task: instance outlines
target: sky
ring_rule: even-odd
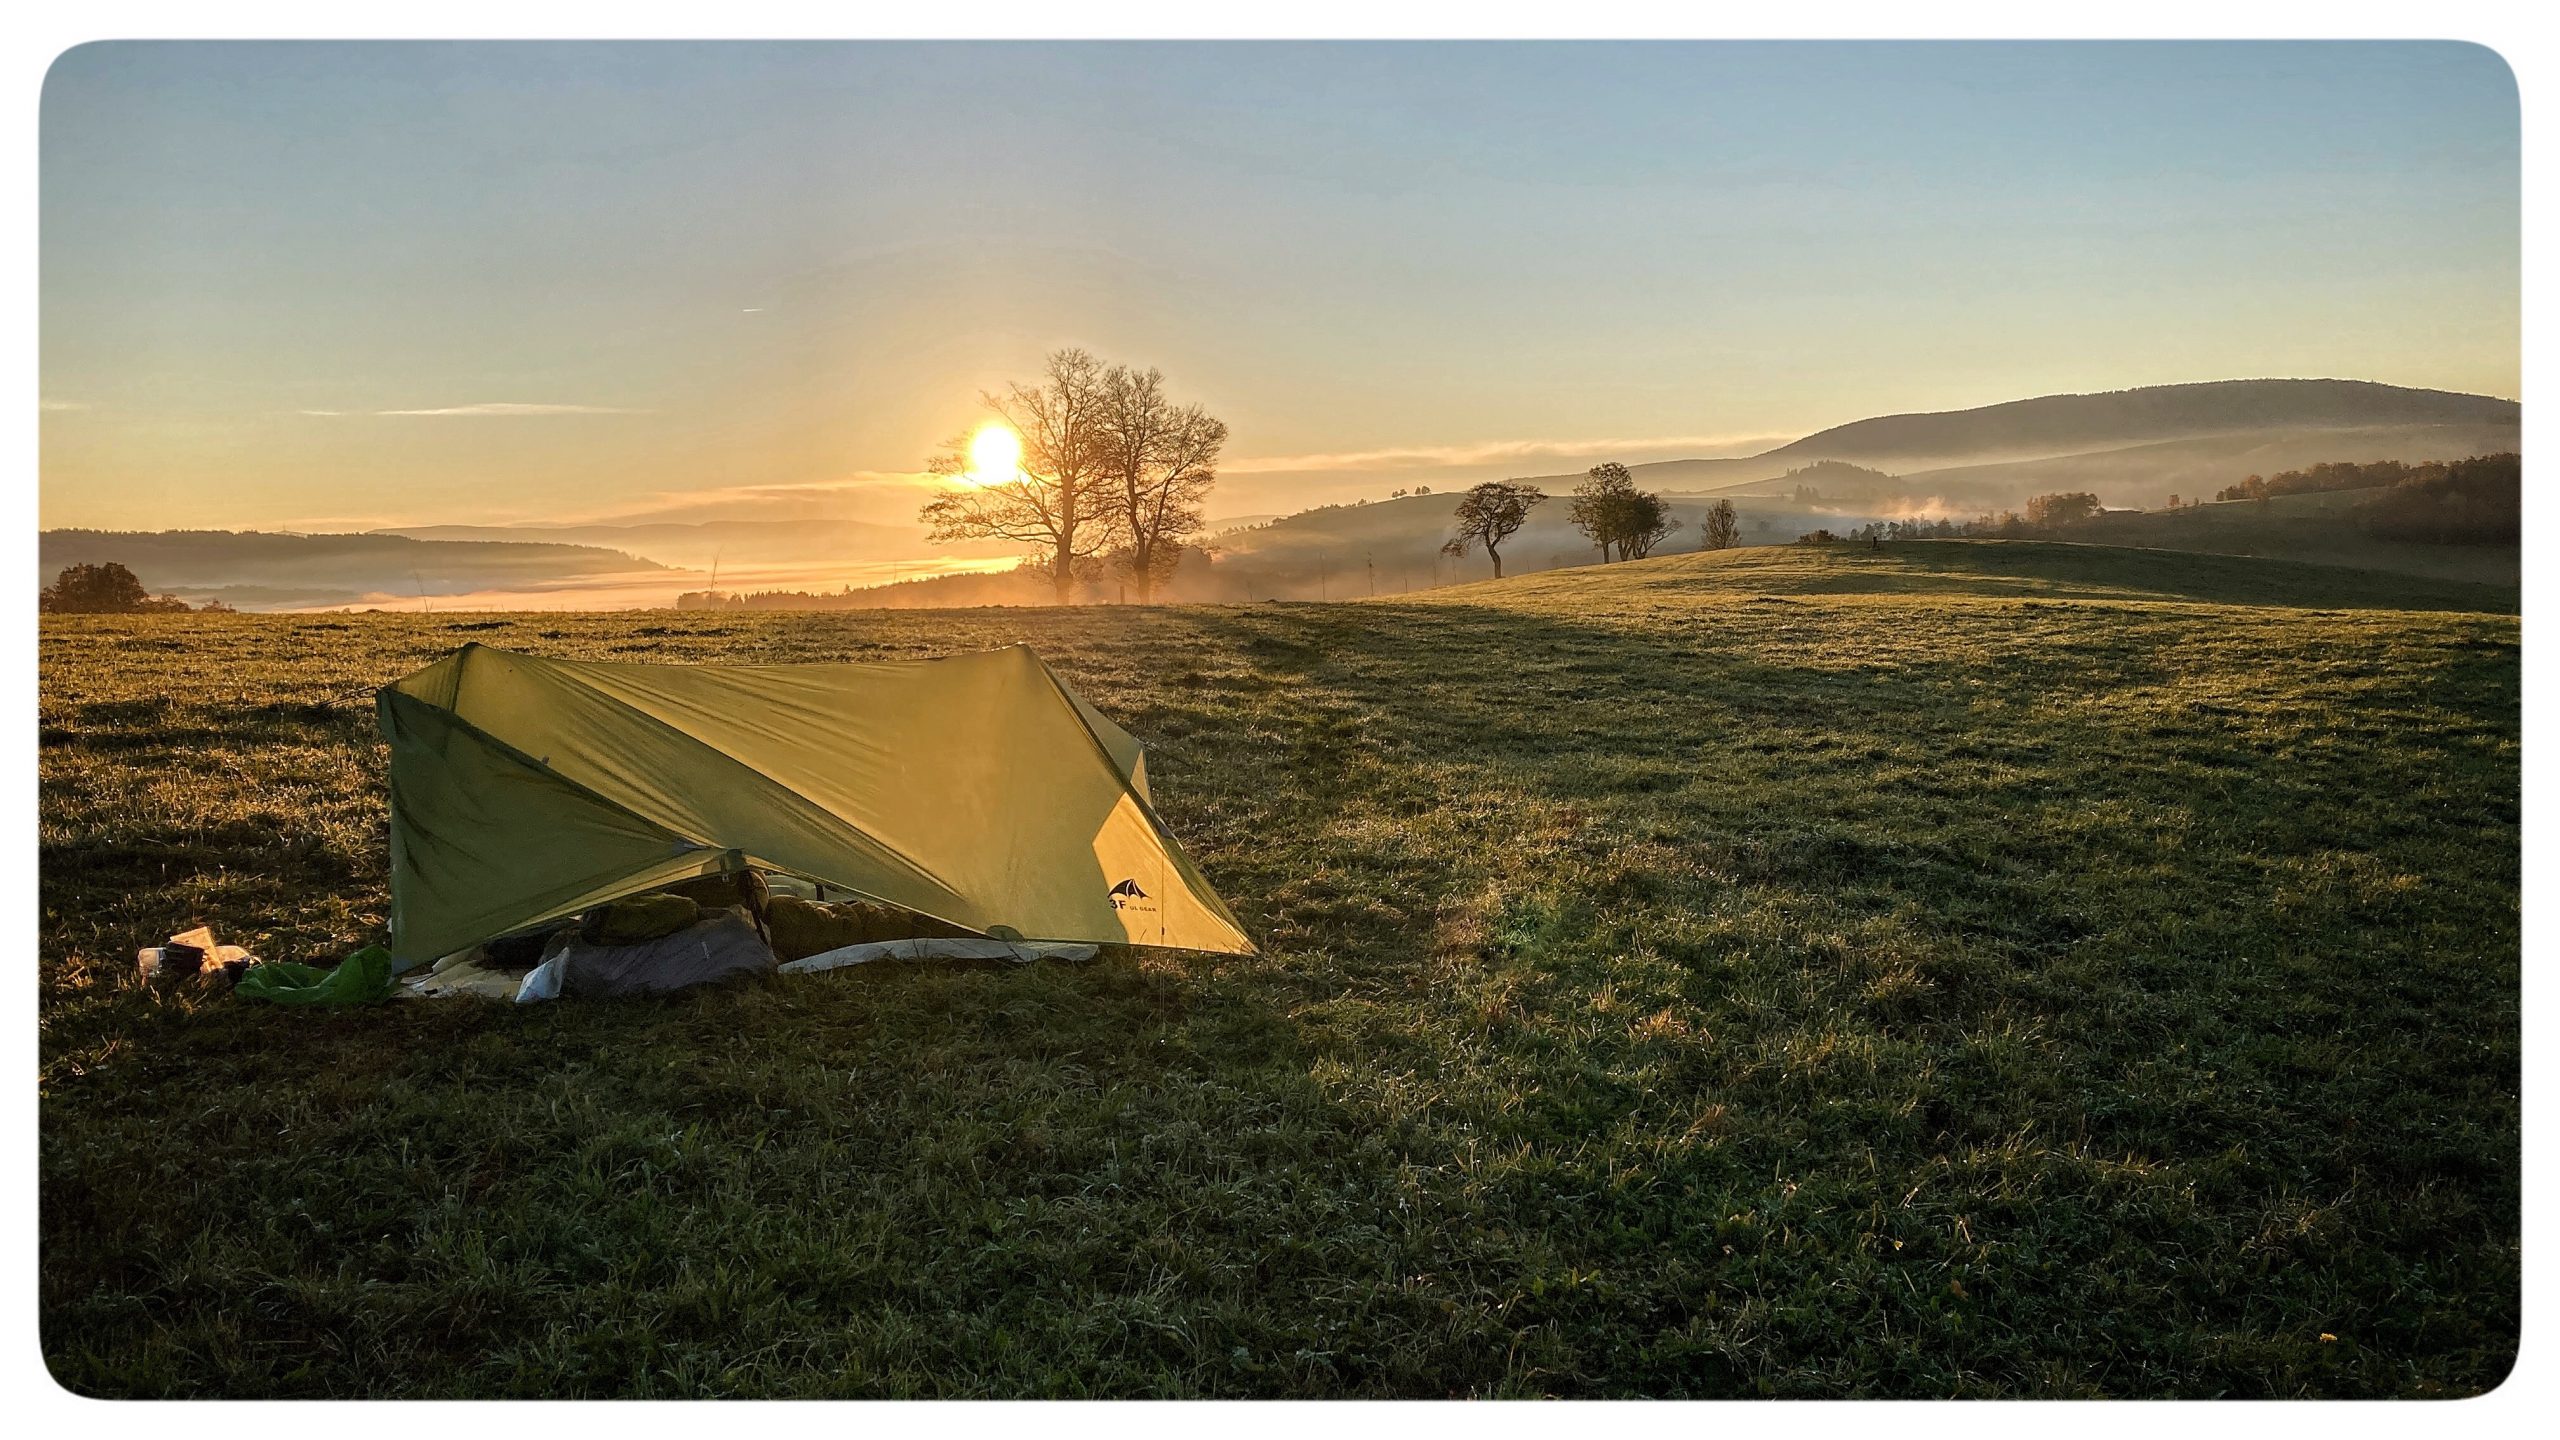
[[[397,524],[739,518],[912,520],[933,451],[978,420],[977,392],[1032,375],[1056,346],[1158,369],[1233,430],[1213,515],[1268,514],[1424,484],[1754,450],[1864,416],[2159,383],[2274,376],[2351,378],[2520,397],[2518,94],[2505,62],[2481,47],[2430,43],[605,44],[116,42],[72,49],[49,72],[41,110],[41,519],[47,527],[356,529]]]

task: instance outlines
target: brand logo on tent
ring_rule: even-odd
[[[1108,893],[1115,910],[1129,908],[1134,902],[1148,900],[1147,893],[1132,879],[1123,879],[1111,888]]]

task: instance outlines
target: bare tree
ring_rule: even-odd
[[[1476,485],[1462,498],[1455,513],[1456,533],[1442,548],[1442,553],[1456,558],[1465,555],[1469,549],[1480,546],[1493,563],[1495,579],[1503,576],[1499,546],[1525,524],[1529,510],[1549,498],[1533,486],[1520,481],[1491,481]]]
[[[1216,480],[1216,466],[1229,429],[1197,405],[1175,406],[1165,395],[1160,372],[1115,366],[1105,373],[1101,387],[1100,449],[1113,526],[1121,543],[1113,556],[1142,604],[1152,603],[1157,588],[1169,579],[1203,520],[1202,503]]]
[[[1014,478],[952,490],[925,504],[920,515],[935,542],[990,538],[1032,546],[1034,564],[1050,576],[1058,605],[1071,603],[1076,579],[1117,539],[1115,518],[1101,489],[1104,470],[1101,436],[1105,373],[1100,362],[1082,349],[1069,348],[1049,355],[1041,384],[1011,384],[1003,394],[982,393],[984,406],[1020,437],[1020,471]],[[960,479],[969,473],[969,436],[956,437],[929,465],[934,474]]]
[[[1707,511],[1703,524],[1703,549],[1716,550],[1734,547],[1738,542],[1739,523],[1735,507],[1730,499],[1720,499]]]

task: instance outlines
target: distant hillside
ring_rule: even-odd
[[[1663,491],[1680,526],[1658,547],[1658,556],[1696,550],[1703,516],[1716,497],[1735,502],[1745,545],[1785,543],[1818,528],[1845,534],[1872,521],[1941,514],[1963,519],[2022,507],[2028,494],[2089,489],[2109,505],[2158,510],[2173,492],[2191,501],[2243,479],[2333,459],[2449,459],[2492,450],[2514,430],[2496,423],[2280,430],[2157,443],[2070,456],[1895,475],[1847,461],[1761,461],[1778,473],[1706,495]],[[1208,559],[1186,563],[1166,598],[1177,601],[1324,599],[1411,591],[1491,574],[1481,553],[1455,560],[1439,555],[1463,490],[1319,508],[1211,535]],[[2404,574],[2512,586],[2515,547],[2418,546],[2372,540],[2341,516],[2221,505],[2171,516],[2109,515],[2091,541],[2251,556],[2276,556]],[[1552,497],[1503,548],[1507,575],[1593,564],[1598,554],[1570,523],[1566,500],[1581,475],[1538,479]],[[1038,603],[1037,588],[1008,576],[956,576],[869,590],[825,603],[876,605]],[[1659,485],[1660,466],[1636,466],[1639,483]],[[1108,603],[1117,593],[1106,581],[1084,598]]]
[[[1490,562],[1479,553],[1455,560],[1440,554],[1463,490],[1359,504],[1324,506],[1277,519],[1221,530],[1205,538],[1206,554],[1186,559],[1164,597],[1170,602],[1232,602],[1283,599],[1333,599],[1412,592],[1491,574]],[[1047,604],[1048,592],[1039,584],[1007,573],[942,576],[804,598],[807,605],[824,608]],[[1507,575],[1597,563],[1600,556],[1568,520],[1564,487],[1533,512],[1531,523],[1502,546]],[[1736,500],[1744,543],[1783,543],[1816,528],[1845,528],[1892,512],[1855,504],[1807,505],[1769,496]],[[1692,497],[1672,501],[1671,510],[1682,523],[1658,548],[1657,555],[1692,550],[1700,544],[1701,520],[1711,501]],[[1109,603],[1124,597],[1107,576],[1081,592],[1085,603]],[[766,596],[760,608],[800,608],[804,602]]]
[[[2155,508],[2174,495],[2193,500],[2235,483],[2250,473],[2269,473],[2330,461],[2398,460],[2413,463],[2516,449],[2519,429],[2514,424],[2459,424],[2257,430],[2066,455],[1925,469],[1891,477],[1848,461],[1826,460],[1792,466],[1771,477],[1722,486],[1707,493],[1788,497],[1808,486],[1829,500],[1852,500],[1914,512],[1974,513],[2020,507],[2027,496],[2061,490],[2089,490],[2109,506]],[[1656,483],[1648,467],[1635,467],[1640,481]]]
[[[1758,495],[1784,497],[1808,494],[1835,499],[1887,497],[1898,500],[1908,493],[1902,477],[1880,470],[1838,460],[1824,460],[1792,467],[1770,478],[1719,487],[1706,493],[1719,496]]]
[[[1946,508],[2016,505],[2028,494],[2064,483],[2098,490],[2109,503],[2157,505],[2173,490],[2184,495],[2228,465],[2240,467],[2223,485],[2255,468],[2301,465],[2317,460],[2440,459],[2520,448],[2520,405],[2506,399],[2347,380],[2245,380],[2149,387],[2097,394],[2046,396],[1957,411],[1875,417],[1837,426],[1752,457],[1658,461],[1630,466],[1639,485],[1673,494],[1785,494],[1793,487],[1781,477],[1807,465],[1834,460],[1903,474],[1903,502],[1922,507],[1935,498]],[[1562,474],[1531,477],[1550,491],[1569,489],[1580,476]],[[2051,462],[2046,471],[2003,468],[2029,462]],[[2064,461],[2085,460],[2076,479]],[[1871,487],[1858,493],[1882,501],[1885,492]]]
[[[2513,544],[2419,544],[2380,539],[2365,534],[2350,513],[2373,498],[2373,490],[2282,495],[2265,501],[2233,501],[2163,510],[2107,513],[2070,528],[2069,537],[2089,543],[2292,560],[2483,584],[2512,591],[2520,584],[2520,547]]]
[[[667,568],[649,559],[588,546],[554,543],[428,541],[392,534],[299,534],[217,531],[120,532],[52,529],[39,534],[39,567],[47,577],[74,563],[124,564],[152,588],[195,602],[216,597],[246,608],[351,604],[375,594],[438,596],[497,589],[537,589]]]
[[[1572,607],[1597,615],[1676,604],[1685,596],[1726,591],[1736,596],[1901,596],[1917,602],[1959,595],[2021,599],[2113,599],[2329,609],[2514,612],[2517,600],[2513,589],[2286,559],[2033,540],[1954,540],[1891,541],[1876,549],[1859,544],[1760,546],[1453,586],[1419,598],[1428,604]]]
[[[2283,380],[2267,379],[2159,386],[2096,394],[2045,396],[1964,410],[1878,417],[1827,429],[1767,453],[1772,457],[1848,459],[1869,463],[2049,456],[2246,431],[2454,425],[2515,426],[2521,422],[2517,401],[2351,380]]]
[[[2265,474],[2326,462],[2396,460],[2413,463],[2518,449],[2520,429],[2513,423],[2454,423],[2450,424],[2310,429],[2273,429],[2029,460],[1916,471],[1901,477],[1911,495],[2018,496],[2062,490],[2091,490],[2107,505],[2158,508],[2173,494],[2192,500],[2209,495],[2254,473]]]
[[[856,563],[904,560],[931,552],[966,555],[1002,552],[1003,547],[929,546],[920,527],[844,520],[727,520],[723,521],[531,526],[443,525],[387,528],[373,533],[427,540],[565,544],[597,547],[641,556],[670,565],[707,570],[715,564],[742,566],[819,562]]]
[[[2373,399],[2381,411],[2446,402],[2447,410],[2484,409],[2507,419],[2419,424],[2272,427],[2051,457],[1894,474],[1854,461],[1769,455],[1748,462],[1714,461],[1632,466],[1639,484],[1660,488],[1682,525],[1657,550],[1664,556],[1696,549],[1701,516],[1715,497],[1736,503],[1746,544],[1789,541],[1816,528],[1845,532],[1875,520],[1939,514],[1965,518],[2022,507],[2030,494],[2086,489],[2111,506],[2159,510],[2173,493],[2190,502],[2245,478],[2335,460],[2441,460],[2516,448],[2512,403],[2344,382],[2308,382],[2267,392],[2242,385],[2169,387],[2213,396],[2191,414],[2230,413],[2234,396],[2295,397],[2297,414],[2342,397]],[[1437,556],[1460,492],[1314,509],[1211,539],[1231,575],[1254,574],[1262,598],[1355,594],[1401,590],[1490,568],[1479,555],[1457,563]],[[2369,540],[2340,517],[2322,517],[2299,526],[2261,511],[2191,521],[2182,510],[2174,534],[2154,535],[2150,519],[2109,516],[2106,524],[2140,528],[2118,543],[2296,558],[2418,575],[2512,585],[2514,550],[2408,545]],[[1557,499],[1533,512],[1530,524],[1503,547],[1508,574],[1588,564],[1598,557],[1571,525],[1562,499],[1583,476],[1562,474],[1534,481]],[[1670,476],[1741,464],[1766,473],[1701,494],[1676,490]]]
[[[1464,492],[1454,489],[1443,493],[1313,509],[1256,527],[1219,534],[1208,542],[1228,560],[1277,572],[1317,574],[1349,575],[1365,587],[1371,564],[1399,577],[1450,576],[1490,564],[1478,554],[1456,562],[1438,556],[1439,547],[1450,537],[1455,509]],[[1567,477],[1548,490],[1551,499],[1531,512],[1529,524],[1503,546],[1506,569],[1512,573],[1595,562],[1599,557],[1591,542],[1572,526],[1568,513],[1570,485],[1582,477]],[[1766,542],[1791,540],[1803,532],[1882,514],[1848,500],[1832,506],[1800,503],[1780,496],[1736,498],[1744,540]],[[1693,549],[1699,544],[1700,522],[1712,500],[1689,497],[1670,499],[1670,510],[1682,524],[1660,545],[1657,554]],[[1407,588],[1400,579],[1380,588]]]

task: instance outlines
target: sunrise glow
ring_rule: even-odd
[[[1010,428],[1000,424],[989,424],[975,433],[968,446],[969,466],[966,476],[973,483],[984,486],[1008,483],[1018,478],[1020,473],[1021,447],[1019,436]]]

